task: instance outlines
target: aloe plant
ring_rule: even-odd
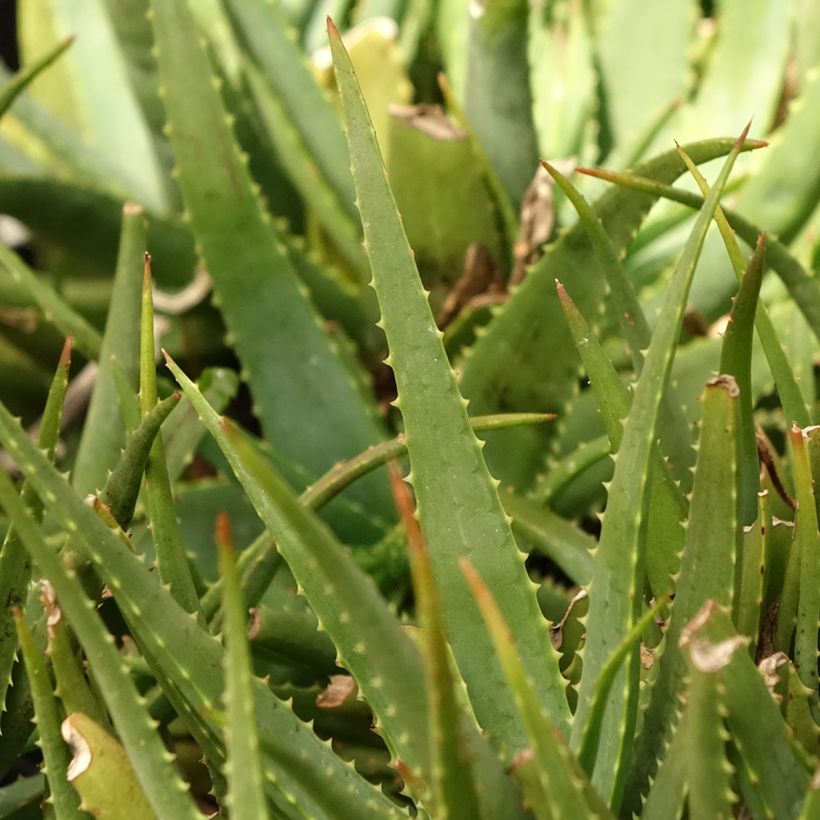
[[[806,161],[820,146],[815,65],[820,59],[820,14],[812,3],[724,0],[709,18],[692,2],[522,3],[270,3],[232,0],[55,0],[21,5],[18,33],[25,67],[0,81],[0,210],[26,225],[23,244],[0,246],[0,591],[0,816],[79,817],[470,818],[820,816],[818,442],[814,365],[820,340],[820,287],[815,279],[818,170]],[[751,48],[746,38],[766,33],[766,49]]]

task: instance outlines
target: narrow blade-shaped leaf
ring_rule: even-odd
[[[72,473],[72,484],[81,495],[102,489],[108,470],[114,467],[125,440],[126,426],[117,399],[116,385],[110,362],[114,358],[135,395],[138,386],[139,326],[139,312],[143,259],[146,241],[144,212],[140,206],[130,203],[123,207],[119,250],[106,326],[99,353],[99,367]]]
[[[7,532],[0,553],[0,599],[6,604],[0,611],[0,712],[6,709],[6,695],[11,679],[18,641],[12,615],[13,607],[24,608],[32,571],[32,560],[12,525]],[[41,420],[38,436],[38,445],[50,458],[54,457],[59,434],[63,404],[68,383],[71,354],[71,340],[69,336],[66,342],[55,373]],[[42,515],[42,504],[30,485],[24,483],[21,493],[21,500],[28,509],[33,520],[39,521]]]
[[[44,70],[60,57],[66,49],[70,47],[74,40],[74,36],[70,36],[61,41],[43,56],[18,72],[0,90],[0,117],[9,108],[20,93]]]
[[[26,670],[30,681],[40,745],[44,760],[44,772],[47,777],[52,802],[57,820],[81,820],[85,815],[80,809],[80,798],[68,781],[67,774],[70,758],[68,750],[63,742],[60,730],[60,719],[57,701],[54,695],[45,662],[19,609],[14,609],[14,616]]]
[[[353,172],[371,268],[390,350],[389,364],[394,369],[412,469],[410,480],[415,489],[419,518],[442,591],[443,618],[459,668],[466,683],[479,723],[509,755],[524,744],[521,728],[514,706],[505,695],[503,676],[497,663],[486,664],[492,656],[489,635],[477,616],[475,604],[456,563],[467,555],[492,591],[509,624],[516,632],[523,663],[544,695],[555,727],[567,730],[568,708],[554,651],[531,584],[492,479],[483,460],[481,448],[470,427],[465,407],[419,278],[386,175],[370,119],[349,58],[334,26],[329,22],[331,49],[344,111]]]
[[[215,296],[244,370],[266,438],[280,455],[278,466],[295,485],[303,485],[341,459],[354,455],[383,437],[373,404],[365,400],[350,375],[332,339],[327,335],[256,192],[232,132],[213,80],[213,73],[186,0],[152,0],[153,21],[158,60],[180,184],[193,229],[214,284]],[[393,512],[387,484],[375,474],[351,490],[363,507],[374,509],[389,519]],[[362,538],[359,526],[350,538]],[[327,426],[327,418],[334,418],[333,431]]]
[[[85,594],[77,578],[69,574],[56,554],[45,542],[36,524],[29,519],[27,511],[20,502],[9,479],[0,470],[0,502],[16,526],[25,545],[55,589],[61,605],[82,644],[89,662],[100,685],[118,733],[128,752],[138,778],[158,816],[194,819],[199,815],[171,764],[166,750],[142,704],[134,683],[123,667],[112,640]],[[4,443],[11,452],[22,458],[19,447],[4,437]]]
[[[532,749],[536,769],[544,794],[549,795],[551,802],[550,808],[556,815],[565,817],[612,816],[593,789],[570,752],[562,735],[553,724],[539,694],[521,661],[517,650],[516,637],[507,624],[489,589],[467,559],[462,557],[460,565],[490,632],[494,648],[502,665],[504,673],[525,727],[528,748]]]
[[[667,290],[667,295],[633,400],[612,482],[590,590],[590,605],[582,680],[575,726],[582,725],[599,671],[635,619],[644,564],[641,534],[645,514],[647,475],[660,406],[669,376],[689,291],[700,251],[724,186],[746,135],[745,131],[730,154],[690,234]],[[613,688],[603,734],[607,741],[598,756],[593,781],[611,805],[618,808],[622,797],[627,759],[637,713],[637,652]],[[577,745],[581,737],[573,733],[573,745]]]
[[[627,792],[629,808],[639,806],[638,795],[656,768],[658,752],[669,732],[678,710],[678,697],[687,671],[686,660],[678,644],[683,629],[708,598],[716,599],[726,606],[731,602],[734,579],[737,530],[736,447],[735,443],[737,387],[731,376],[720,376],[707,383],[692,501],[672,612],[656,679],[651,691],[642,729],[635,744]]]
[[[236,560],[230,533],[230,523],[224,512],[217,520],[217,537],[219,553],[220,574],[223,580],[223,607],[227,648],[225,656],[225,697],[227,717],[226,742],[228,791],[227,800],[230,811],[238,818],[264,818],[267,814],[265,803],[258,736],[254,713],[251,660],[247,636],[247,617],[236,567]]]

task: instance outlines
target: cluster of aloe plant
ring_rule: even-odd
[[[820,168],[805,160],[820,148],[820,5],[796,0],[723,0],[709,19],[690,0],[522,3],[330,2],[246,0],[29,0],[19,8],[24,68],[0,87],[0,209],[27,227],[24,254],[0,244],[0,527],[0,817],[196,817],[216,811],[235,817],[577,818],[586,816],[820,818],[818,655],[820,536],[815,478],[820,472],[814,365],[820,331],[820,286],[813,273]],[[771,143],[734,136],[751,114]],[[359,23],[343,40],[327,15]],[[408,106],[416,94],[447,107]]]

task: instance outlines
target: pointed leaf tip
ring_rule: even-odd
[[[215,541],[217,546],[220,551],[224,551],[233,552],[234,544],[232,536],[230,516],[226,512],[222,511],[217,514],[215,522]]]
[[[329,37],[335,38],[339,38],[339,33],[337,28],[330,15],[327,15],[326,20],[326,24]]]
[[[73,338],[71,334],[67,334],[61,353],[59,361],[59,366],[65,368],[69,367],[71,363],[71,359],[73,343]]]

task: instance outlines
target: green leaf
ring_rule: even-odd
[[[389,611],[369,578],[363,574],[327,528],[297,500],[290,489],[240,431],[229,420],[219,417],[206,403],[194,385],[170,359],[169,367],[227,458],[258,513],[275,539],[278,548],[319,619],[320,625],[330,636],[340,653],[340,661],[355,677],[384,730],[389,749],[413,771],[422,774],[429,771],[427,738],[419,734],[419,716],[426,714],[427,705],[423,690],[419,685],[423,672],[417,651]]]
[[[572,294],[582,314],[590,317],[598,315],[604,292],[603,283],[583,226],[575,225],[553,243],[508,300],[497,312],[464,361],[461,369],[460,388],[476,414],[496,412],[500,409],[562,411],[574,391],[578,378],[578,367],[571,335],[566,327],[553,284],[557,276]],[[485,457],[492,471],[507,483],[526,486],[543,464],[545,447],[551,431],[524,430],[505,434],[488,442]],[[592,205],[618,253],[623,252],[654,202],[653,198],[616,191],[608,191]],[[636,167],[640,174],[666,182],[675,180],[685,169],[677,152],[668,152]],[[701,163],[725,154],[732,146],[732,140],[712,140],[686,146],[687,152]],[[747,141],[743,150],[759,147],[760,143]]]
[[[11,817],[17,811],[32,805],[42,797],[45,787],[45,777],[39,773],[28,777],[21,777],[0,789],[0,816]]]
[[[96,817],[105,817],[114,820],[128,820],[128,818],[153,816],[152,806],[140,785],[124,748],[100,725],[87,715],[75,711],[62,722],[62,735],[72,749],[73,757],[67,777],[82,799],[82,807]]]
[[[770,692],[747,652],[734,652],[722,675],[726,690],[725,703],[728,709],[727,722],[730,734],[757,785],[769,815],[781,818],[793,818],[798,816],[809,781],[810,773],[787,739],[789,731]],[[689,633],[699,640],[703,639],[712,644],[720,644],[736,636],[728,614],[709,600],[693,620]]]
[[[304,491],[299,500],[315,509],[320,509],[351,483],[371,470],[405,454],[407,450],[406,436],[402,434],[395,438],[369,448],[361,454],[336,465]],[[542,423],[555,418],[550,414],[524,413],[511,413],[477,417],[469,420],[476,433],[502,429],[522,425]]]
[[[598,52],[604,97],[606,123],[611,131],[613,143],[618,147],[635,146],[636,139],[651,127],[655,118],[674,100],[684,97],[691,82],[689,59],[696,18],[695,9],[689,0],[680,0],[659,4],[644,5],[638,0],[628,0],[607,5],[598,28]]]
[[[225,655],[225,703],[227,716],[226,733],[226,773],[228,784],[227,804],[232,814],[239,818],[262,818],[267,815],[259,750],[259,740],[255,721],[252,684],[253,678],[247,632],[247,618],[238,576],[229,520],[223,513],[216,519],[220,572],[223,582],[223,606],[227,651]]]
[[[725,746],[729,737],[723,725],[723,720],[726,713],[725,692],[721,678],[721,670],[731,662],[731,656],[747,643],[747,638],[735,636],[717,644],[695,637],[688,626],[681,635],[681,645],[687,657],[689,672],[689,682],[684,722],[677,730],[685,735],[690,816],[695,820],[715,818],[726,820],[733,816],[734,797],[730,785],[730,777],[733,773],[726,756]]]
[[[731,376],[719,376],[707,383],[695,480],[686,535],[669,626],[664,636],[665,648],[658,661],[657,677],[651,690],[642,728],[634,744],[633,762],[627,787],[627,807],[638,807],[638,793],[643,790],[657,763],[657,755],[664,739],[669,736],[678,708],[678,699],[687,670],[686,660],[678,644],[684,628],[708,599],[717,599],[723,606],[731,603],[735,572],[735,555],[738,525],[737,516],[738,500],[735,469],[737,454],[735,441],[738,388]]]
[[[789,433],[798,506],[796,515],[794,541],[791,548],[797,551],[800,563],[799,578],[799,593],[796,622],[794,653],[795,664],[802,682],[814,693],[813,704],[816,710],[818,679],[818,618],[820,614],[820,534],[818,530],[817,511],[808,451],[811,446],[809,438],[817,433],[812,430],[804,430],[794,427]]]
[[[14,609],[14,617],[23,658],[30,683],[36,718],[40,747],[43,753],[44,765],[50,792],[50,798],[58,820],[79,820],[85,816],[80,809],[80,799],[66,778],[70,757],[61,735],[58,706],[44,660],[19,609]]]
[[[83,712],[106,729],[113,732],[104,707],[92,692],[86,679],[74,645],[74,637],[59,606],[52,585],[43,579],[41,600],[46,617],[47,638],[47,654],[50,659],[55,681],[55,693],[61,700],[64,714]]]
[[[100,489],[106,480],[107,473],[116,463],[125,440],[125,425],[119,405],[111,360],[115,359],[135,394],[138,385],[139,313],[143,259],[146,241],[144,212],[140,206],[128,202],[122,209],[122,223],[119,252],[105,331],[99,351],[99,366],[72,474],[72,483],[79,493],[84,494]]]
[[[83,32],[60,66],[67,76],[76,108],[75,116],[81,137],[88,147],[107,164],[113,166],[132,196],[155,210],[162,211],[166,208],[168,180],[164,177],[156,155],[156,148],[128,76],[126,61],[103,0],[52,0],[38,13],[48,15],[57,37]],[[105,65],[106,71],[100,72],[100,65]]]
[[[159,575],[163,583],[168,584],[172,595],[186,611],[197,612],[199,603],[185,551],[181,538],[172,496],[161,431],[158,431],[152,442],[145,469],[146,498]],[[157,396],[153,298],[150,255],[145,254],[141,303],[140,346],[140,408],[144,420],[157,407]]]
[[[114,596],[146,660],[209,761],[221,766],[224,759],[217,720],[222,685],[223,650],[219,642],[205,631],[146,570],[144,564],[106,523],[71,490],[5,409],[0,404],[0,440],[17,458],[18,464],[51,511],[85,551]],[[315,817],[333,816],[340,806],[370,811],[375,818],[399,815],[392,802],[372,788],[318,739],[261,681],[254,681],[256,713],[263,753],[267,795],[279,809],[295,802]],[[65,591],[80,593],[75,580],[66,574],[61,562],[43,545],[34,556],[56,589],[61,605],[83,646],[120,736],[153,806],[155,795],[142,777],[158,775],[153,764],[145,769],[131,743],[141,744],[139,752],[164,761],[144,732],[154,730],[138,717],[145,711],[128,700],[116,702],[119,674],[124,674],[114,647],[105,639],[103,649],[89,643],[94,634],[86,619],[78,623],[77,606],[81,607],[79,618],[91,617],[94,628],[102,627],[86,603],[69,603]],[[407,651],[408,640],[383,604],[379,613],[360,615],[365,624],[389,632],[382,643]],[[16,496],[7,502],[3,488],[10,485],[4,473],[0,477],[0,503],[15,510],[15,523],[24,518]],[[400,694],[391,702],[414,702],[413,672],[401,679],[401,685],[410,687],[410,698]],[[357,587],[351,591],[359,614],[366,599]],[[385,657],[391,670],[399,667],[396,656],[381,652],[374,659]],[[168,783],[158,793],[171,801],[175,799]],[[169,817],[186,817],[186,813],[169,811]],[[335,618],[340,617],[336,602],[332,602]],[[30,521],[21,536],[32,533]],[[73,583],[55,582],[58,575]],[[422,710],[411,709],[414,721]],[[327,562],[327,550],[321,550],[322,560]],[[123,712],[133,717],[127,726]]]
[[[432,793],[430,803],[435,814],[459,820],[488,816],[481,809],[483,802],[479,796],[480,782],[472,765],[466,735],[466,715],[457,698],[457,676],[454,672],[441,614],[440,595],[428,549],[417,518],[411,493],[398,470],[391,473],[394,496],[406,533],[417,615],[420,629],[429,709],[429,736],[431,745],[432,776],[430,785]]]
[[[720,373],[733,376],[740,393],[737,409],[737,449],[739,523],[744,526],[752,525],[757,516],[760,464],[757,448],[751,369],[754,323],[764,268],[765,238],[762,234],[754,253],[750,259],[732,308],[721,351]],[[739,530],[737,539],[738,547],[738,573],[742,567],[742,535]]]
[[[491,592],[467,558],[462,557],[459,563],[490,633],[494,649],[501,663],[509,687],[525,728],[528,749],[532,752],[537,773],[543,793],[550,797],[550,810],[564,817],[612,816],[595,792],[570,752],[561,733],[552,722],[543,700],[531,677],[521,661],[516,634],[512,632]]]
[[[815,336],[820,337],[820,286],[807,272],[784,244],[769,236],[767,240],[767,263],[778,275],[808,322]],[[704,201],[703,197],[645,177],[638,174],[623,174],[597,169],[582,168],[580,172],[601,178],[629,189],[672,200],[698,210],[702,208]],[[761,233],[760,229],[735,211],[723,208],[723,212],[731,228],[750,246],[754,246]],[[690,146],[685,146],[686,153],[691,155]],[[759,147],[760,143],[756,143],[754,147]]]
[[[316,218],[354,273],[357,280],[366,281],[367,259],[361,244],[359,227],[354,217],[343,205],[336,193],[321,175],[300,134],[295,128],[283,103],[277,96],[266,77],[252,62],[246,61],[244,71],[256,109],[285,172],[302,197],[307,207]],[[314,123],[313,130],[319,125]]]
[[[77,579],[69,574],[58,557],[45,542],[41,533],[17,497],[9,478],[0,470],[0,502],[16,526],[25,545],[55,589],[62,607],[82,644],[118,732],[127,750],[136,774],[157,815],[179,818],[196,818],[197,812],[171,765],[162,741],[145,712],[134,684],[121,664],[117,650]],[[28,457],[17,443],[5,435],[9,425],[15,426],[4,408],[0,407],[3,442],[11,453],[28,463]],[[72,529],[78,530],[79,524],[71,518]],[[31,445],[32,455],[39,452]],[[86,508],[94,520],[97,516]],[[77,505],[84,506],[78,497]]]
[[[14,607],[24,608],[32,573],[31,559],[14,527],[9,526],[0,553],[0,599],[6,604],[0,611],[0,712],[6,709],[7,690],[12,678],[12,671],[18,644],[12,613]],[[53,459],[58,440],[64,399],[68,383],[71,354],[71,340],[69,336],[66,342],[53,378],[40,425],[37,445],[48,454],[48,459]],[[24,483],[20,495],[21,502],[27,507],[32,520],[39,521],[42,516],[42,504],[30,485]]]
[[[732,150],[711,193],[697,219],[667,288],[667,294],[636,390],[616,464],[592,578],[583,674],[574,726],[583,726],[597,677],[607,658],[634,622],[639,604],[645,553],[641,532],[646,513],[647,477],[659,410],[668,380],[690,288],[700,250],[723,188],[746,136],[745,131]],[[602,733],[608,741],[597,758],[593,782],[609,803],[616,808],[620,805],[637,710],[637,652],[614,685]],[[581,739],[574,728],[573,747]]]
[[[503,676],[497,663],[487,666],[491,645],[489,635],[480,622],[468,588],[456,565],[459,557],[468,556],[486,580],[511,627],[516,630],[523,661],[547,700],[554,725],[565,731],[568,721],[568,710],[557,661],[530,582],[491,477],[481,455],[481,447],[469,425],[465,402],[460,395],[412,256],[384,170],[374,132],[349,59],[335,28],[329,24],[332,54],[344,110],[353,171],[370,262],[390,352],[388,363],[394,369],[412,469],[410,480],[416,492],[419,518],[442,591],[442,614],[457,663],[464,678],[480,725],[509,756],[524,743],[520,725],[512,704],[499,699],[504,690]]]
[[[7,109],[12,105],[14,101],[38,75],[60,57],[72,44],[74,40],[74,36],[69,36],[60,42],[39,59],[31,63],[16,73],[13,78],[0,89],[0,118]]]
[[[680,817],[683,812],[686,794],[686,758],[687,748],[685,733],[677,732],[666,749],[656,777],[642,808],[641,816],[642,820],[667,820]]]
[[[678,554],[683,544],[684,532],[681,523],[685,519],[687,511],[686,504],[657,446],[653,446],[648,487],[650,498],[647,520],[647,541],[653,544],[646,557],[646,573],[653,592],[658,597],[672,588],[672,580],[677,571],[679,563]],[[632,402],[630,394],[602,347],[562,285],[557,282],[558,295],[578,351],[593,389],[609,439],[612,454],[620,450],[624,433],[624,421],[628,418]]]
[[[110,507],[111,516],[123,530],[129,528],[142,484],[142,474],[149,460],[150,454],[162,424],[179,402],[180,394],[176,393],[167,397],[144,416],[139,426],[130,436],[118,462],[110,473],[103,489],[99,496],[100,501]]]
[[[336,112],[314,79],[303,51],[290,35],[289,25],[279,7],[261,0],[228,0],[226,8],[239,38],[256,61],[274,88],[289,120],[300,136],[321,174],[349,215],[356,216],[353,204],[354,195],[346,144]]]
[[[277,465],[294,484],[303,486],[338,460],[354,455],[383,437],[373,404],[365,401],[342,361],[340,353],[323,328],[253,187],[213,83],[211,67],[197,37],[187,0],[155,0],[153,21],[161,77],[181,187],[191,223],[213,282],[216,300],[222,312],[233,344],[243,364],[243,377],[249,384],[265,436],[278,454]],[[390,520],[392,507],[387,486],[376,474],[353,489],[354,499]],[[325,422],[332,417],[335,421],[332,431]]]
[[[463,97],[464,112],[515,208],[520,204],[537,168],[537,149],[535,131],[532,119],[532,98],[530,88],[530,73],[527,57],[527,4],[519,0],[488,0],[482,5],[481,14],[470,14],[465,23],[468,27],[467,61]],[[506,89],[502,96],[494,92],[499,87]]]
[[[5,268],[14,282],[25,289],[34,303],[38,305],[46,320],[53,323],[64,336],[72,336],[74,348],[89,360],[98,360],[103,342],[99,333],[78,313],[46,282],[25,264],[19,256],[7,247],[0,245],[0,265]]]

